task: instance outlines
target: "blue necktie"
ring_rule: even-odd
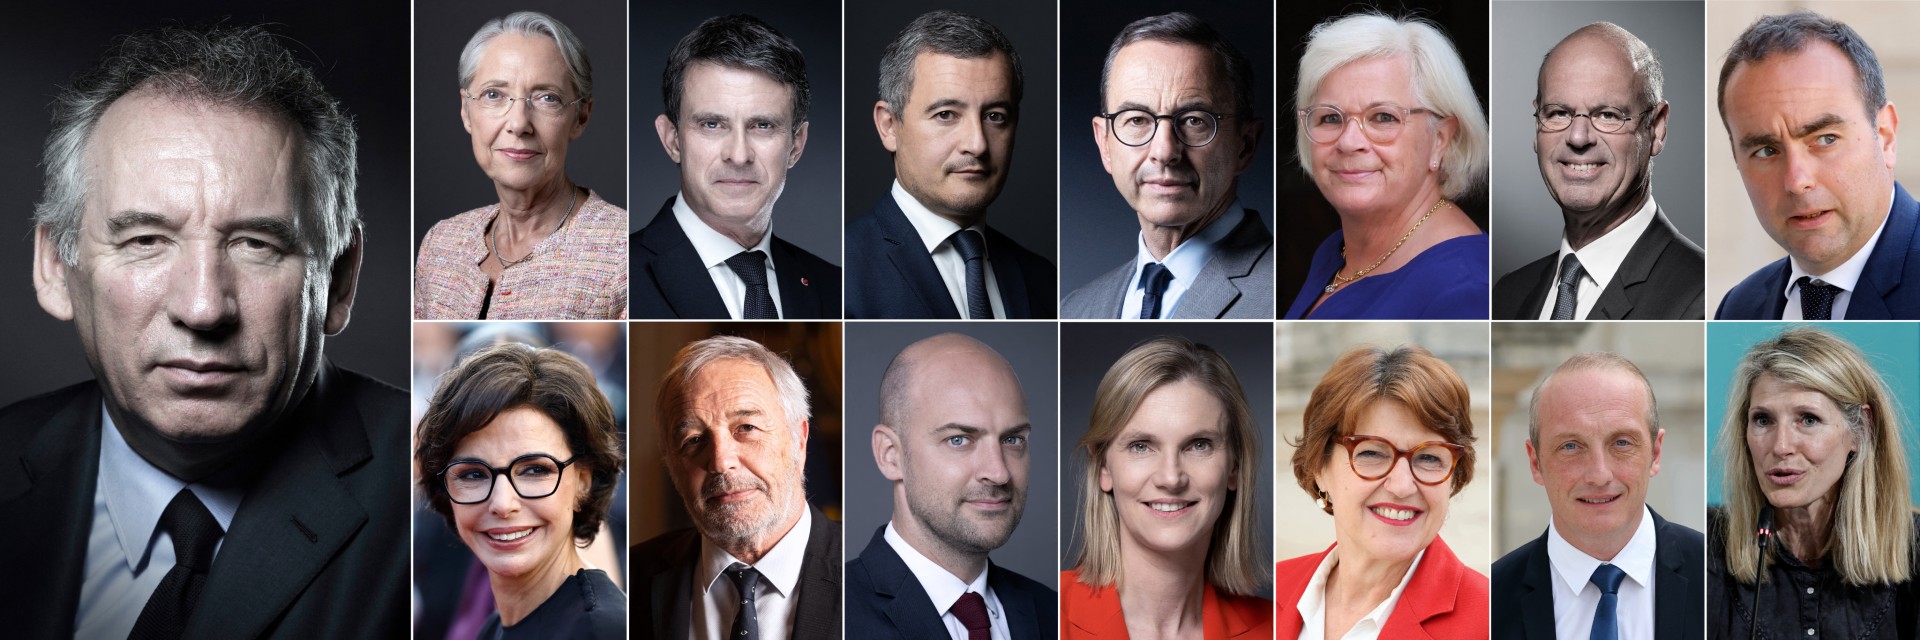
[[[1162,263],[1149,263],[1143,266],[1138,286],[1143,289],[1142,302],[1138,319],[1158,319],[1161,315],[1161,299],[1174,275]]]
[[[1838,293],[1842,291],[1839,287],[1807,276],[1802,276],[1796,281],[1800,291],[1803,320],[1831,320],[1831,313]]]
[[[951,237],[952,245],[964,260],[968,306],[966,319],[994,319],[990,298],[985,285],[986,261],[986,249],[984,240],[979,232],[967,228],[954,233]]]
[[[730,577],[742,599],[740,608],[737,612],[733,622],[729,640],[757,640],[759,632],[757,618],[757,586],[761,575],[753,568],[737,562],[729,566],[725,572]]]
[[[1618,625],[1616,613],[1618,598],[1618,589],[1625,575],[1621,569],[1611,563],[1598,566],[1590,578],[1590,582],[1600,588],[1602,595],[1596,608],[1589,640],[1618,640]]]

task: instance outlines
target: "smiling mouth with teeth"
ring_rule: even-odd
[[[492,540],[503,542],[509,542],[523,538],[531,534],[536,529],[530,528],[511,533],[505,534],[487,534]]]
[[[1387,507],[1370,507],[1371,511],[1383,517],[1390,519],[1403,521],[1413,519],[1419,512],[1411,510],[1396,509]]]
[[[1154,510],[1162,512],[1176,512],[1195,504],[1194,502],[1152,502],[1147,505]]]
[[[1619,499],[1620,496],[1612,496],[1614,497],[1602,498],[1578,498],[1577,500],[1584,503],[1597,505],[1608,504]]]

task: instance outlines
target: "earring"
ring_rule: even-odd
[[[1433,161],[1430,161],[1430,169],[1434,170],[1438,170],[1438,161],[1437,160]]]
[[[1323,492],[1315,500],[1316,505],[1319,509],[1330,511],[1327,493]]]

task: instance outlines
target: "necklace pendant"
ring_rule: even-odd
[[[1338,285],[1330,284],[1326,286],[1324,291],[1327,293],[1334,293]]]

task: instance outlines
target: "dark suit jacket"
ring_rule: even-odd
[[[690,635],[695,567],[699,560],[701,536],[696,529],[688,528],[662,534],[633,547],[629,555],[632,575],[629,611],[637,617],[630,622],[629,632],[635,640],[683,640]],[[841,635],[841,609],[842,525],[809,506],[812,511],[812,524],[797,588],[796,615],[791,640],[837,640]]]
[[[943,639],[949,637],[942,616],[910,569],[884,538],[885,525],[881,525],[858,559],[847,564],[847,627],[859,630],[861,637],[915,639]],[[1058,593],[1043,584],[988,562],[988,583],[1006,614],[1009,631],[1013,640],[1034,640],[1053,637],[1057,629]]]
[[[1851,295],[1845,319],[1920,319],[1920,206],[1900,184],[1896,183],[1893,201],[1885,226]],[[1732,288],[1722,299],[1714,319],[1778,320],[1784,311],[1786,300],[1784,293],[1791,270],[1789,259],[1783,258],[1757,271]],[[1906,280],[1913,280],[1914,287],[1901,287]]]
[[[1703,633],[1705,577],[1705,540],[1701,532],[1667,521],[1653,512],[1656,539],[1655,586],[1655,635],[1662,640],[1700,638]],[[1492,566],[1493,610],[1492,637],[1496,640],[1553,640],[1555,629],[1551,568],[1547,547],[1547,533],[1503,556]]]
[[[846,310],[848,319],[961,319],[961,312],[956,307],[919,235],[890,194],[882,196],[869,212],[846,225]],[[989,260],[1004,303],[1003,315],[1009,319],[1051,319],[1055,318],[1056,272],[1053,263],[1020,245],[990,226],[986,231]]]
[[[184,638],[406,638],[409,632],[409,468],[408,399],[404,392],[372,379],[324,364],[321,380],[285,425],[288,438],[255,480],[226,532]],[[73,635],[92,519],[101,441],[102,390],[91,380],[0,409],[0,439],[11,451],[0,465],[0,511],[33,525],[0,527],[0,574],[13,586],[13,597],[0,598],[0,619],[7,620],[9,638],[67,638]]]
[[[1656,207],[1654,220],[1632,246],[1617,272],[1603,290],[1586,319],[1704,319],[1704,254],[1702,249],[1675,230],[1663,212]],[[1493,291],[1493,319],[1529,320],[1537,319],[1549,294],[1557,284],[1558,252],[1548,255],[1500,278]]]
[[[673,215],[674,198],[669,198],[649,224],[630,236],[630,319],[730,319],[727,309],[698,253]],[[780,289],[780,308],[783,319],[840,319],[841,297],[841,269],[775,235],[770,241],[770,251]]]
[[[1441,537],[1435,536],[1392,612],[1388,616],[1378,636],[1382,639],[1429,639],[1478,638],[1487,636],[1488,579],[1462,564]],[[1297,607],[1317,568],[1331,549],[1284,561],[1276,566],[1274,629],[1278,638],[1297,638],[1305,623]]]

